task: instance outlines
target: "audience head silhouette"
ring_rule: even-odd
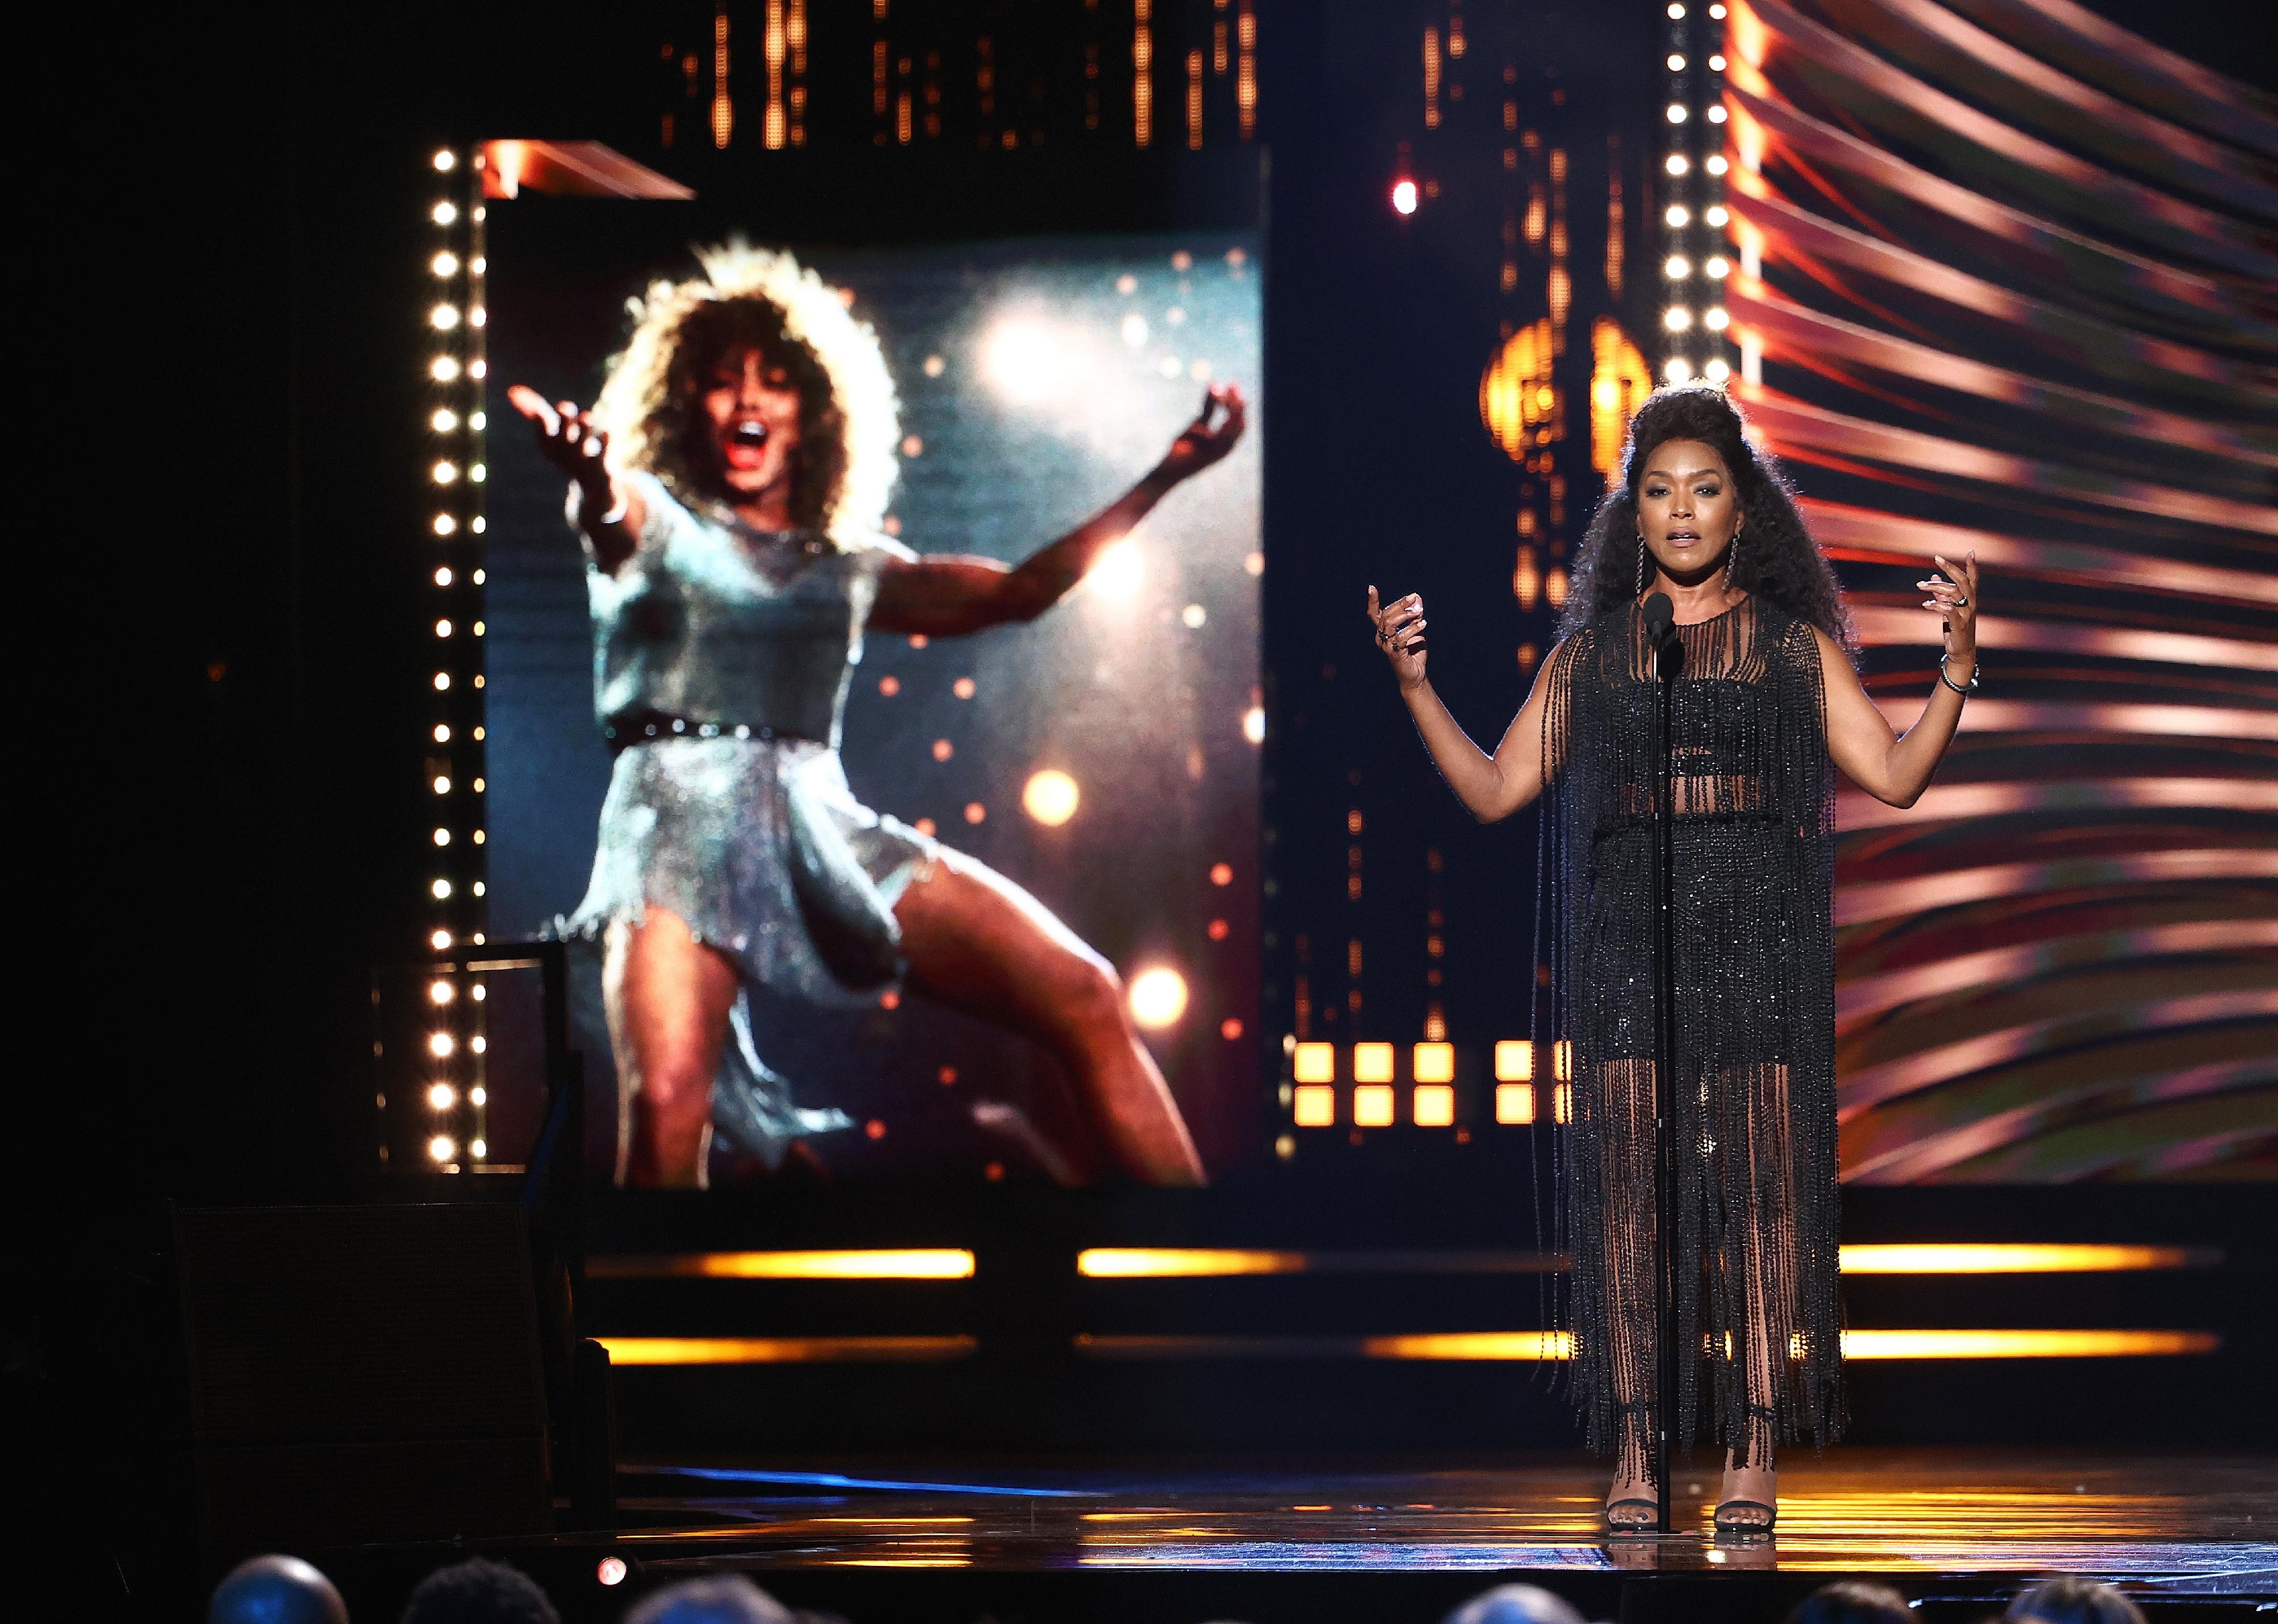
[[[2142,1612],[2110,1584],[2072,1575],[2059,1575],[2030,1587],[2014,1597],[2003,1617],[2013,1624],[2146,1624]]]
[[[559,1614],[542,1590],[527,1575],[509,1566],[478,1558],[434,1570],[413,1591],[402,1613],[401,1624],[561,1624]]]
[[[1859,1582],[1838,1582],[1823,1586],[1806,1597],[1788,1615],[1787,1624],[1912,1624],[1914,1616],[1901,1595],[1882,1585]]]
[[[741,1575],[728,1574],[693,1580],[669,1586],[647,1597],[627,1615],[623,1624],[795,1624],[797,1615]]]
[[[216,1587],[209,1605],[208,1624],[348,1624],[348,1612],[337,1589],[317,1568],[296,1557],[272,1554],[252,1558],[234,1567]]]
[[[1547,1590],[1524,1583],[1511,1583],[1495,1587],[1471,1598],[1446,1617],[1442,1624],[1586,1624],[1583,1615],[1567,1602]]]

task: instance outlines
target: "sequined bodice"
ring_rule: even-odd
[[[899,553],[889,544],[844,551],[802,531],[762,534],[693,513],[652,477],[632,475],[646,512],[639,549],[614,576],[589,570],[589,599],[594,630],[596,712],[605,728],[644,713],[683,720],[696,727],[766,728],[837,745],[845,698],[881,568]]]

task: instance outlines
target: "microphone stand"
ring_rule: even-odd
[[[1673,774],[1671,725],[1674,682],[1684,657],[1669,598],[1656,591],[1646,605],[1647,626],[1654,648],[1657,678],[1656,774],[1655,808],[1655,1056],[1656,1344],[1658,1401],[1654,1407],[1656,1424],[1657,1533],[1674,1534],[1671,1487],[1672,1419],[1678,1383],[1679,1357],[1675,1324],[1676,1292],[1675,1102],[1674,1035],[1676,1006],[1673,955]]]

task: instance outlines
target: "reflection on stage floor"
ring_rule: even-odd
[[[996,1570],[1480,1571],[1857,1574],[1907,1578],[2089,1573],[2180,1596],[2278,1594],[2278,1469],[2270,1460],[1838,1449],[1819,1458],[1797,1451],[1782,1462],[1780,1525],[1771,1537],[1716,1538],[1709,1528],[1714,1470],[1678,1473],[1678,1534],[1609,1538],[1599,1518],[1604,1482],[1590,1463],[1568,1457],[1502,1467],[1243,1469],[1221,1466],[960,1466],[651,1462],[625,1469],[617,1549],[645,1568],[732,1567],[765,1571],[877,1567]]]

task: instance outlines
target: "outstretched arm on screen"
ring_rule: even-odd
[[[638,496],[613,479],[605,464],[608,438],[590,416],[569,400],[549,405],[534,389],[516,384],[508,390],[508,401],[532,423],[543,455],[570,482],[567,513],[599,568],[610,575],[637,550],[643,518]]]
[[[1009,621],[1033,620],[1059,601],[1081,581],[1107,547],[1125,538],[1173,486],[1225,458],[1245,431],[1246,404],[1237,386],[1222,385],[1211,387],[1197,417],[1178,436],[1162,461],[1120,499],[1017,566],[972,556],[933,555],[896,565],[883,574],[869,625],[883,631],[934,636],[958,636]]]

